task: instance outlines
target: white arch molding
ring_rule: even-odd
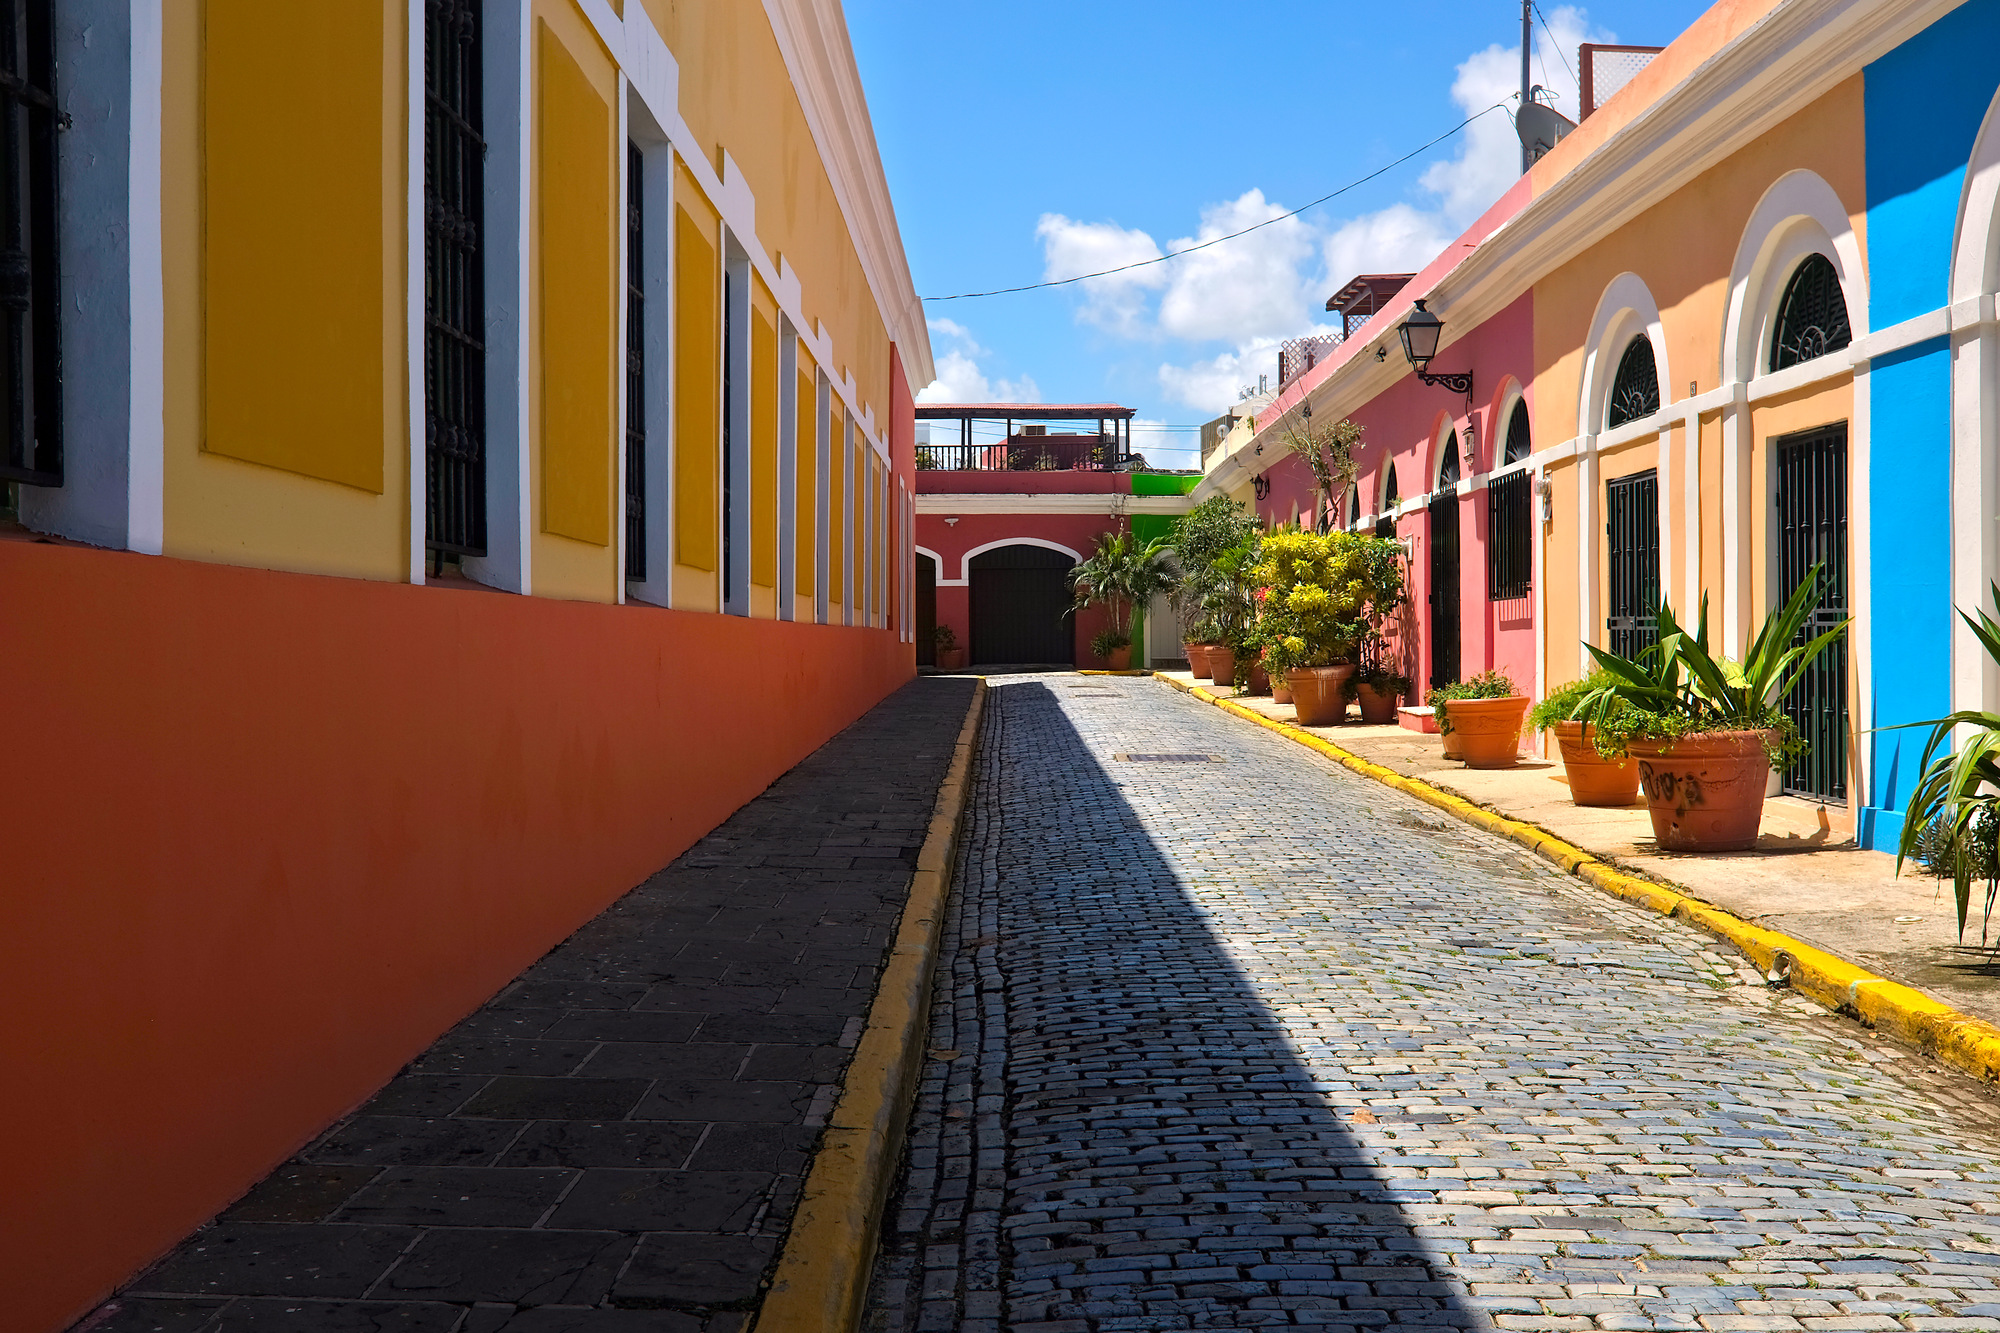
[[[1601,643],[1603,620],[1597,573],[1598,493],[1600,474],[1597,452],[1599,438],[1606,432],[1608,397],[1624,352],[1635,338],[1644,336],[1652,347],[1660,393],[1660,411],[1647,424],[1628,423],[1619,430],[1636,435],[1659,431],[1661,463],[1666,463],[1668,434],[1666,414],[1674,398],[1672,369],[1658,304],[1644,280],[1628,270],[1611,279],[1602,294],[1590,325],[1578,400],[1577,481],[1579,644]],[[1659,523],[1662,569],[1669,567],[1670,527],[1663,512]],[[1591,665],[1580,645],[1574,671],[1585,675]],[[1661,466],[1659,492],[1663,505],[1669,492],[1667,467]]]
[[[970,562],[973,557],[989,551],[1011,546],[1032,546],[1059,552],[1079,563],[1084,559],[1079,552],[1063,544],[1037,537],[1019,536],[992,541],[971,548],[962,555],[960,563],[960,577],[947,585],[941,581],[940,586],[969,586]]]
[[[945,563],[940,554],[933,550],[919,545],[913,547],[914,555],[917,559],[929,558],[933,563],[936,574],[933,586],[960,586],[965,580],[949,580],[944,577]]]
[[[1968,163],[1953,248],[1950,281],[1951,323],[1951,566],[1949,586],[1954,606],[1965,609],[1987,606],[1990,585],[2000,576],[2000,332],[1995,323],[1996,292],[2000,290],[2000,93],[1996,93],[1983,122]],[[1962,621],[1952,617],[1952,708],[1990,710],[2000,706],[2000,674]]]
[[[1841,286],[1855,343],[1867,336],[1869,315],[1865,264],[1848,210],[1832,187],[1817,173],[1801,169],[1787,172],[1769,186],[1747,220],[1733,261],[1723,330],[1720,380],[1733,391],[1722,416],[1722,639],[1726,652],[1739,654],[1749,632],[1755,577],[1750,561],[1760,558],[1767,570],[1775,557],[1768,524],[1766,549],[1752,552],[1748,537],[1755,529],[1751,507],[1775,492],[1775,461],[1767,450],[1762,481],[1752,477],[1748,384],[1767,375],[1779,306],[1787,284],[1804,258],[1817,253],[1831,262]],[[1866,479],[1865,365],[1856,366],[1854,418],[1849,426],[1849,536],[1858,575],[1866,556],[1866,488],[1851,479]],[[1858,621],[1865,622],[1866,577],[1848,581]],[[1866,656],[1857,652],[1857,672],[1866,716]],[[1853,366],[1852,353],[1835,352],[1828,357]],[[1689,467],[1699,467],[1698,457],[1690,456]]]
[[[1431,435],[1430,446],[1430,458],[1427,465],[1428,483],[1425,490],[1426,497],[1436,494],[1442,486],[1442,475],[1452,441],[1459,428],[1459,423],[1450,413],[1440,413]],[[1460,480],[1469,479],[1470,470],[1464,467],[1461,442],[1455,447],[1461,454]]]

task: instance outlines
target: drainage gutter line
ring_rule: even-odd
[[[753,1328],[755,1333],[844,1333],[859,1326],[888,1195],[896,1171],[925,1054],[932,983],[938,959],[961,823],[968,798],[979,725],[990,687],[978,677],[911,881],[907,904],[839,1098],[805,1180],[792,1226]]]

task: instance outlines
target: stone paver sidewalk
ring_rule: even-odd
[[[83,1324],[95,1333],[330,1333],[390,1329],[415,1333],[731,1333],[746,1326],[795,1209],[801,1180],[859,1033],[975,682],[952,678],[914,681],[819,750],[683,856],[600,915],[427,1051],[351,1118],[341,1121]]]
[[[1979,946],[1979,904],[1975,902],[1967,937],[1959,940],[1952,893],[1911,866],[1898,878],[1892,854],[1857,849],[1851,836],[1814,804],[1789,796],[1767,799],[1758,851],[1745,853],[1675,854],[1658,851],[1643,801],[1622,809],[1580,808],[1571,801],[1560,758],[1525,757],[1515,770],[1476,771],[1442,757],[1440,739],[1396,726],[1363,726],[1352,720],[1345,725],[1305,729],[1357,755],[1542,828],[1606,860],[1674,884],[1757,924],[1787,933],[1900,982],[1928,991],[1966,1013],[2000,1024],[2000,954]],[[1224,690],[1221,695],[1275,720],[1295,722],[1295,709],[1264,696],[1239,696]],[[1182,672],[1168,674],[1207,693],[1211,687]]]
[[[1047,676],[996,681],[988,705],[907,1166],[887,1222],[867,1326],[872,1333],[1159,1333],[1185,1329],[1688,1330],[1692,1333],[2000,1329],[2000,1120],[1991,1094],[1756,976],[1702,934],[1597,892],[1504,842],[1151,680]]]

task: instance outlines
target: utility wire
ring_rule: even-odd
[[[1458,133],[1477,120],[1517,99],[1517,92],[1468,117],[1457,125],[1382,167],[1302,206],[1231,233],[1192,245],[1176,251],[1112,268],[1065,278],[990,290],[920,298],[924,302],[944,302],[1016,293],[1060,286],[1157,264],[1234,239],[1295,216],[1349,192],[1399,166]]]
[[[1529,0],[1537,18],[1541,22],[1543,30],[1549,38],[1550,45],[1557,53],[1573,82],[1579,83],[1579,97],[1581,97],[1580,80],[1575,70],[1569,64],[1566,53],[1556,38],[1546,18],[1534,0]]]

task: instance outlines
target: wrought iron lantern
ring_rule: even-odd
[[[1426,308],[1426,299],[1416,299],[1413,310],[1397,328],[1406,357],[1413,368],[1417,379],[1427,385],[1440,386],[1466,396],[1466,430],[1463,443],[1463,452],[1468,469],[1472,466],[1476,451],[1476,426],[1473,411],[1473,377],[1472,372],[1431,374],[1427,367],[1436,356],[1444,322]]]

